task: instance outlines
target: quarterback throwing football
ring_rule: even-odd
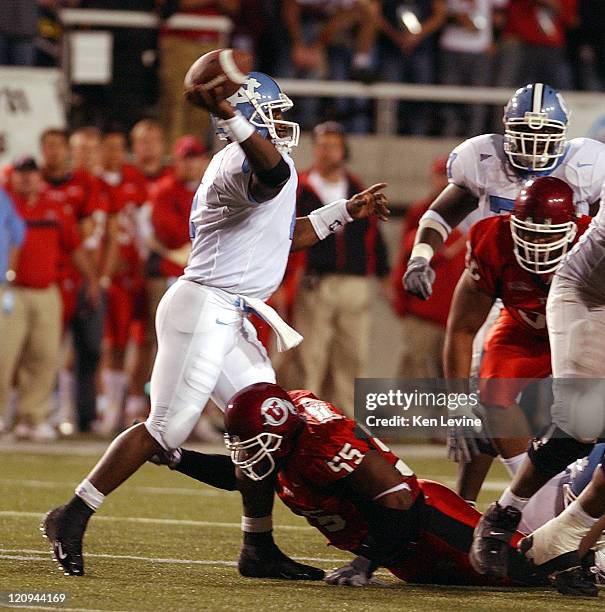
[[[193,84],[186,92],[190,101],[209,110],[216,119],[220,135],[231,142],[213,157],[194,198],[190,218],[192,250],[184,275],[167,291],[158,308],[156,319],[158,349],[151,380],[151,412],[146,422],[130,428],[117,437],[66,505],[53,509],[46,517],[41,528],[52,543],[55,557],[67,575],[83,575],[82,539],[90,516],[99,508],[106,496],[140,468],[153,454],[180,446],[190,434],[210,397],[223,409],[231,396],[242,388],[257,382],[275,382],[275,375],[267,355],[246,315],[255,310],[273,327],[283,351],[296,345],[303,339],[264,303],[281,282],[290,250],[309,247],[355,219],[374,214],[385,220],[389,212],[381,183],[347,200],[340,200],[320,208],[307,217],[295,219],[297,175],[288,151],[298,143],[299,126],[281,117],[293,104],[273,79],[265,74],[251,71],[244,85],[227,101],[220,90]],[[324,572],[295,562],[282,553],[272,540],[271,514],[274,492],[272,486],[243,477],[239,487],[244,500],[244,545],[238,569],[244,575],[302,579],[321,579]]]

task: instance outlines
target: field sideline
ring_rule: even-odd
[[[32,444],[0,446],[0,591],[70,591],[70,598],[60,609],[89,611],[96,610],[128,611],[133,610],[232,610],[237,607],[264,610],[362,610],[392,609],[444,611],[593,610],[599,606],[595,600],[565,598],[549,590],[489,589],[406,585],[381,571],[378,577],[386,585],[362,589],[335,588],[324,584],[243,579],[237,574],[236,563],[241,538],[239,530],[240,504],[238,495],[212,489],[166,469],[147,465],[107,501],[102,511],[91,522],[85,543],[87,575],[82,578],[64,577],[50,558],[49,547],[37,528],[44,511],[66,500],[104,447],[105,443],[64,442],[52,448]],[[327,547],[322,536],[276,501],[276,539],[285,551],[297,558],[328,569],[347,559],[346,553]],[[441,458],[441,447],[413,447],[398,449],[400,455],[421,476],[452,484],[455,467]],[[497,464],[490,474],[489,490],[481,495],[483,504],[493,499],[506,481],[505,471]],[[55,609],[51,605],[32,609]]]

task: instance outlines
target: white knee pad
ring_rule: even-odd
[[[602,436],[605,426],[605,380],[579,378],[575,379],[555,379],[553,387],[555,399],[552,409],[552,420],[560,429],[580,442],[589,443]]]
[[[605,376],[605,322],[586,319],[582,319],[573,322],[568,331],[568,353],[572,368],[577,369],[577,375],[597,378]]]
[[[145,425],[150,434],[165,450],[173,450],[181,446],[192,432],[200,417],[204,406],[200,405],[189,404],[184,406],[177,410],[162,409],[161,407],[152,410],[148,418],[145,423]]]

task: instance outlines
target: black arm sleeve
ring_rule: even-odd
[[[226,455],[212,454],[206,454],[190,450],[182,449],[182,457],[180,461],[174,469],[194,479],[217,488],[232,491],[237,489],[235,469],[230,457]]]
[[[373,569],[380,566],[388,566],[397,560],[410,542],[414,540],[421,532],[421,512],[424,505],[424,497],[420,494],[410,509],[403,510],[384,507],[376,502],[367,505],[363,513],[368,522],[369,530],[360,547],[355,553],[372,561]]]
[[[270,188],[276,188],[284,185],[290,177],[291,173],[290,167],[283,158],[280,157],[278,164],[269,170],[261,171],[255,171],[255,174],[259,182],[263,185]]]

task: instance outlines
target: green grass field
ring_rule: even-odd
[[[51,559],[48,545],[37,528],[45,511],[67,500],[102,450],[102,444],[63,443],[51,453],[45,446],[0,446],[0,591],[70,592],[69,600],[61,607],[68,610],[117,610],[170,611],[251,609],[256,611],[275,610],[410,610],[442,611],[591,610],[602,608],[596,600],[569,599],[547,590],[489,589],[407,585],[382,572],[378,576],[386,585],[353,590],[324,584],[245,579],[240,577],[235,566],[240,544],[240,503],[238,495],[209,488],[165,468],[147,465],[108,499],[99,515],[92,518],[85,541],[86,577],[64,577]],[[347,558],[343,552],[327,547],[322,536],[276,501],[276,539],[286,553],[329,570]],[[452,484],[454,465],[438,457],[440,448],[414,449],[398,452],[419,475]],[[484,503],[496,497],[506,475],[499,465],[493,469],[482,497]]]

